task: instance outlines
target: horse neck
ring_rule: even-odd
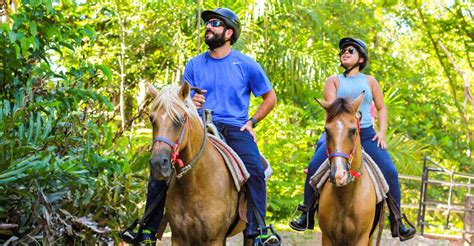
[[[190,117],[190,121],[192,126],[189,128],[187,133],[188,137],[185,148],[180,152],[181,157],[185,165],[189,165],[191,161],[195,160],[192,167],[188,172],[181,177],[181,180],[185,183],[197,183],[206,182],[205,179],[207,170],[212,169],[213,163],[209,156],[210,141],[206,135],[206,142],[201,154],[200,153],[203,140],[204,129],[201,123],[201,119],[196,117]],[[186,187],[191,188],[196,186],[186,185]],[[200,155],[195,161],[196,156],[200,154]]]
[[[188,135],[186,145],[181,152],[181,157],[185,165],[192,161],[199,153],[202,144],[203,138],[204,130],[201,123],[199,118],[193,117],[189,117],[190,123],[186,133],[187,137]],[[207,138],[206,141],[207,143]]]

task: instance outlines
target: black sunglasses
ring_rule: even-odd
[[[350,54],[352,55],[356,53],[358,51],[354,48],[352,47],[348,47],[350,48],[342,49],[340,50],[339,55],[340,56],[342,56],[346,51]]]
[[[207,21],[206,20],[205,25],[206,27],[209,23],[212,27],[217,27],[224,26],[224,22],[219,20],[210,20],[212,21]]]

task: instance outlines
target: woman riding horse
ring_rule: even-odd
[[[324,90],[324,97],[326,102],[333,102],[336,98],[343,97],[355,99],[363,91],[365,91],[364,99],[361,104],[359,110],[362,114],[360,125],[360,137],[362,146],[365,150],[380,168],[389,186],[388,201],[390,212],[390,220],[392,236],[399,237],[401,241],[411,239],[415,233],[415,229],[406,227],[402,221],[405,216],[400,214],[400,202],[401,198],[398,177],[398,173],[394,164],[386,149],[387,145],[385,140],[385,136],[387,127],[387,111],[383,99],[383,94],[379,84],[374,77],[361,73],[367,64],[369,59],[367,47],[365,43],[359,39],[351,38],[342,38],[339,43],[339,59],[341,66],[345,69],[344,73],[336,76],[331,76],[326,82]],[[299,219],[290,222],[290,227],[296,230],[301,231],[313,228],[315,207],[314,202],[317,196],[314,189],[309,185],[309,181],[312,176],[327,157],[326,152],[326,145],[322,144],[316,151],[310,163],[309,164],[304,193],[304,205],[299,207],[303,212]],[[379,130],[376,132],[373,127],[370,115],[370,105],[373,100],[379,115]]]
[[[322,234],[323,245],[371,245],[371,231],[374,220],[376,200],[374,186],[370,177],[367,173],[362,161],[359,127],[359,120],[356,115],[364,96],[363,92],[352,104],[347,99],[341,98],[336,99],[332,104],[318,101],[327,113],[325,129],[327,137],[327,153],[330,165],[330,179],[332,183],[327,182],[323,185],[319,201],[318,219]]]

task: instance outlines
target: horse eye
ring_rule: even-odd
[[[149,117],[150,122],[152,122],[153,123],[155,119],[155,115],[154,114],[150,114]]]
[[[349,131],[351,135],[356,135],[357,131],[357,129],[355,128],[351,128]]]
[[[180,127],[184,124],[185,118],[184,116],[180,116],[176,121],[177,122],[175,122],[178,127]]]

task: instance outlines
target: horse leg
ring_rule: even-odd
[[[332,241],[326,234],[322,233],[322,245],[325,246],[329,246],[333,245]]]
[[[368,246],[372,246],[373,244],[373,237],[375,233],[369,238]]]
[[[372,245],[371,240],[365,237],[360,239],[359,239],[355,245],[358,246],[363,246]]]

